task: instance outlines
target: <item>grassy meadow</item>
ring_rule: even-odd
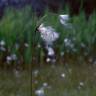
[[[58,18],[59,14],[54,14],[47,11],[46,11],[44,16],[38,19],[32,11],[30,7],[26,7],[26,8],[18,10],[16,10],[12,8],[8,8],[5,13],[4,17],[1,19],[0,24],[0,84],[0,95],[3,96],[31,96],[29,95],[36,96],[54,96],[52,95],[59,96],[96,96],[96,49],[96,15],[95,11],[90,17],[89,20],[86,20],[85,15],[82,11],[78,16],[76,16],[70,17],[69,23],[72,25],[72,28],[66,28],[62,25],[60,23]],[[43,23],[47,26],[52,26],[60,35],[59,39],[54,43],[54,47],[56,54],[56,64],[47,63],[44,59],[44,52],[42,46],[42,41],[39,33],[35,31],[37,26],[41,24],[42,23]],[[44,95],[37,95],[36,90],[38,90]],[[64,11],[66,12],[61,11],[60,14],[67,14],[70,12]],[[66,46],[66,40],[68,40],[69,44],[70,45]],[[42,92],[40,91],[42,88]]]
[[[35,61],[35,57],[36,57],[36,61],[43,58],[42,55],[44,55],[43,49],[41,44],[42,42],[41,38],[39,33],[35,31],[37,26],[43,23],[47,26],[52,26],[60,35],[59,39],[54,43],[54,48],[56,49],[57,57],[59,57],[60,53],[63,52],[66,54],[74,54],[78,56],[78,54],[84,55],[84,53],[89,54],[89,55],[95,53],[95,50],[94,50],[96,46],[95,47],[96,38],[95,29],[96,22],[95,18],[96,16],[95,12],[90,16],[89,20],[86,20],[85,15],[82,11],[78,16],[76,16],[70,17],[69,23],[72,25],[72,28],[64,28],[62,24],[60,24],[59,17],[58,19],[59,14],[54,14],[47,11],[46,11],[44,16],[40,18],[37,18],[30,7],[28,7],[18,10],[11,8],[9,8],[7,9],[3,18],[0,22],[0,60],[1,66],[8,65],[5,63],[12,63],[15,67],[17,63],[20,64],[24,64],[24,66],[27,64],[31,64],[33,58]],[[63,41],[66,40],[66,39],[70,41],[71,46],[66,46],[65,42]],[[64,14],[68,14],[68,12],[62,12],[62,11],[59,13]],[[9,60],[8,56],[11,57],[15,57],[11,60]],[[39,44],[42,47],[38,47]],[[72,47],[71,45],[73,45],[73,48],[70,47]]]

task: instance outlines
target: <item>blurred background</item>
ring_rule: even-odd
[[[96,96],[96,39],[96,0],[0,0],[0,96],[54,96],[52,95],[59,96]]]

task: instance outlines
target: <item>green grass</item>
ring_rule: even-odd
[[[48,64],[44,66],[44,64],[42,67],[36,68],[33,70],[33,84],[32,82],[33,88],[32,93],[33,91],[33,96],[35,96],[35,91],[43,87],[45,95],[48,96],[54,96],[52,95],[59,96],[78,96],[76,95],[81,96],[95,96],[96,94],[96,66],[91,66],[93,65],[85,64],[84,62],[81,64],[79,66],[77,62],[76,64],[71,62],[66,64],[66,63],[62,65],[58,64],[53,67],[54,66],[48,65]],[[37,69],[39,72],[36,76],[34,73]],[[44,83],[46,83],[49,85],[46,87],[44,87],[43,86]],[[64,78],[60,75],[63,74],[65,74],[65,77]],[[80,86],[80,83],[83,83],[83,85],[81,84]],[[37,82],[37,83],[34,82],[38,81]]]
[[[5,13],[4,17],[0,22],[0,40],[4,40],[6,44],[5,46],[7,50],[6,51],[4,55],[4,52],[0,52],[0,59],[1,61],[4,57],[6,60],[6,56],[12,54],[16,54],[18,58],[21,62],[19,63],[27,64],[31,64],[32,62],[32,58],[35,57],[38,59],[40,59],[36,56],[40,55],[42,57],[43,52],[42,48],[37,48],[38,43],[39,44],[41,44],[42,41],[38,33],[35,32],[36,27],[42,23],[45,23],[46,26],[52,26],[59,34],[60,32],[60,37],[57,42],[56,41],[54,45],[57,52],[57,56],[59,55],[61,51],[67,52],[67,49],[72,53],[72,49],[71,51],[69,47],[69,49],[65,47],[64,42],[64,38],[68,38],[71,39],[75,38],[75,41],[73,42],[77,51],[77,54],[81,52],[81,43],[84,43],[86,47],[85,50],[86,52],[86,49],[89,53],[93,51],[94,48],[95,50],[96,36],[96,32],[95,34],[96,27],[95,29],[96,22],[95,18],[96,16],[95,11],[90,17],[88,21],[85,20],[85,16],[83,12],[82,12],[77,16],[70,17],[70,21],[68,21],[72,24],[73,28],[74,29],[67,29],[65,28],[60,24],[58,16],[59,16],[59,13],[57,14],[50,13],[49,11],[46,11],[44,16],[40,18],[35,17],[35,16],[30,7],[27,7],[20,10],[16,10],[11,8],[8,8]],[[63,14],[69,13],[67,9],[67,12],[66,9],[64,13],[64,11],[59,11]],[[25,48],[24,44],[26,43],[28,44],[28,48]],[[19,48],[16,49],[15,44],[19,44]],[[1,63],[7,63],[2,61]],[[16,61],[15,63],[17,63]],[[74,52],[73,53],[74,55]]]
[[[15,70],[13,71],[8,71],[0,70],[0,84],[1,82],[0,87],[0,96],[31,96],[31,84],[30,86],[31,78],[30,73],[27,71],[21,71],[23,72],[19,71],[19,74],[18,78],[15,74]]]
[[[93,65],[89,61],[91,57],[95,60],[94,57],[95,59],[96,50],[95,52],[96,47],[95,42],[96,44],[96,31],[95,33],[96,27],[96,14],[94,13],[91,15],[88,21],[85,20],[85,16],[83,12],[82,12],[77,16],[75,16],[71,17],[69,22],[72,23],[73,29],[67,29],[62,26],[59,21],[58,16],[60,14],[55,14],[48,12],[45,13],[44,17],[40,18],[36,18],[34,14],[30,8],[26,6],[26,8],[19,10],[20,11],[13,9],[9,8],[5,13],[5,14],[4,18],[0,21],[0,41],[3,40],[5,41],[5,45],[6,51],[0,51],[0,67],[4,67],[4,69],[10,68],[9,69],[13,69],[9,66],[12,66],[14,70],[20,66],[21,70],[24,66],[24,68],[28,68],[29,71],[32,66],[32,72],[34,73],[35,70],[39,70],[39,73],[36,77],[33,73],[31,78],[31,77],[30,70],[29,72],[23,71],[19,73],[20,77],[19,78],[15,77],[14,72],[6,71],[0,71],[0,95],[3,96],[17,96],[18,93],[21,96],[30,96],[31,92],[32,91],[33,96],[35,96],[34,91],[41,87],[44,82],[47,82],[48,84],[51,88],[44,88],[46,96],[78,96],[96,96],[96,66],[94,63]],[[39,33],[35,32],[36,27],[41,23],[45,23],[46,26],[49,25],[53,27],[56,31],[60,33],[60,38],[54,43],[54,47],[56,51],[56,56],[58,61],[56,66],[53,66],[49,65],[43,61],[44,57],[43,58],[44,54],[42,47],[40,48],[37,47],[38,44],[41,44],[42,41],[39,35]],[[72,51],[72,49],[66,47],[63,42],[65,38],[67,38],[71,39],[75,38],[75,41],[73,41],[75,48],[77,51],[76,52]],[[18,60],[10,62],[10,64],[6,64],[6,57],[10,55],[11,54],[16,54]],[[59,55],[63,50],[65,54],[63,57]],[[64,72],[65,76],[63,79],[61,76],[62,72],[63,74]],[[81,46],[82,42],[85,46],[83,49]],[[19,48],[16,48],[15,44],[19,44]],[[80,86],[80,82],[85,84]],[[29,44],[26,48],[25,43]],[[83,55],[87,52],[87,56]],[[66,11],[64,12],[60,11],[63,13],[67,13]],[[31,79],[33,80],[30,84]],[[31,91],[31,86],[32,84],[32,89]],[[69,61],[71,62],[66,62]]]
[[[32,11],[31,8],[27,7],[25,8],[24,8],[20,10],[16,10],[11,8],[7,9],[3,18],[0,22],[0,40],[3,40],[4,41],[6,45],[4,46],[6,49],[6,51],[4,52],[0,51],[0,56],[1,60],[4,58],[5,58],[5,60],[0,62],[2,63],[0,64],[5,63],[6,63],[6,60],[5,62],[7,56],[11,54],[16,54],[18,58],[19,61],[20,59],[20,63],[24,64],[27,63],[25,64],[30,64],[32,60],[32,49],[34,37],[34,33],[35,27],[36,26],[34,22],[34,16],[32,12],[30,11]],[[27,49],[24,44],[26,43],[28,45]],[[16,45],[17,43],[19,47],[17,48],[16,49]],[[17,62],[18,61],[14,62],[17,63]],[[5,53],[7,54],[4,54]]]

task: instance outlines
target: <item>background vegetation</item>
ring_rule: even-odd
[[[10,69],[10,71],[5,71],[0,70],[0,82],[3,82],[0,86],[0,94],[3,96],[23,96],[27,95],[28,96],[32,93],[33,96],[35,96],[36,91],[41,89],[42,88],[43,88],[44,94],[47,96],[70,96],[95,96],[96,94],[95,89],[96,91],[96,50],[95,52],[96,44],[96,15],[95,11],[90,17],[89,20],[86,20],[84,12],[82,12],[77,16],[70,17],[69,24],[73,25],[72,26],[71,28],[67,28],[60,24],[58,16],[59,16],[59,12],[58,14],[54,14],[47,11],[46,11],[44,16],[40,18],[35,17],[35,16],[30,7],[26,7],[19,10],[11,8],[7,9],[3,18],[0,22],[0,68],[3,69]],[[47,26],[52,26],[59,34],[60,32],[60,37],[54,44],[54,48],[56,52],[56,57],[57,61],[55,67],[53,63],[52,65],[47,64],[44,60],[44,53],[42,43],[42,41],[39,33],[35,31],[37,26],[41,24],[42,23],[43,23]],[[60,14],[68,14],[68,11],[62,12],[64,11],[60,11]],[[26,72],[27,71],[18,70],[20,69],[24,69],[26,68],[30,69]],[[66,44],[66,39],[70,45],[66,46]]]
[[[6,60],[7,56],[10,56],[10,54],[14,54],[17,56],[17,60],[10,61],[11,64],[15,63],[14,65],[18,63],[27,65],[28,64],[32,64],[32,56],[35,61],[34,62],[39,60],[39,58],[42,58],[42,53],[43,55],[44,53],[41,46],[41,48],[37,47],[42,41],[38,32],[35,32],[36,27],[41,23],[45,23],[46,26],[52,26],[56,31],[60,33],[60,37],[56,43],[54,45],[55,50],[56,48],[57,58],[63,50],[64,53],[68,52],[73,54],[77,54],[81,53],[81,55],[85,53],[82,51],[88,52],[88,54],[93,54],[95,50],[96,36],[95,30],[96,30],[95,25],[96,27],[96,22],[95,18],[96,16],[95,12],[90,16],[89,20],[86,20],[84,12],[82,12],[77,16],[70,17],[69,23],[72,25],[72,28],[65,28],[60,24],[58,16],[59,16],[59,12],[58,14],[54,14],[47,11],[46,11],[44,16],[40,18],[35,17],[35,16],[32,12],[31,8],[30,7],[26,7],[19,10],[13,9],[14,8],[9,8],[7,9],[3,18],[0,22],[0,41],[4,41],[5,43],[4,48],[5,46],[5,50],[0,50],[0,61],[1,65],[7,62]],[[74,48],[68,48],[71,46],[66,47],[64,43],[64,39],[68,38],[74,46]],[[69,13],[67,12],[69,11],[62,12],[64,11],[60,11],[60,13],[65,14]],[[44,59],[40,60],[42,61]],[[1,48],[2,46],[0,48]]]

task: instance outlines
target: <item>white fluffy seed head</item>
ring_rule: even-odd
[[[47,51],[48,49],[48,56],[53,56],[55,53],[53,49],[54,48],[48,47]]]
[[[45,81],[43,84],[43,87],[47,87],[48,85],[47,81],[46,83]]]
[[[41,88],[41,89],[36,90],[35,92],[36,96],[44,96],[44,89]]]
[[[41,34],[43,31],[43,34],[46,30],[43,23],[38,27],[38,30]]]
[[[48,57],[46,60],[47,63],[51,61],[50,57],[49,59]]]
[[[67,14],[63,14],[65,15],[59,15],[60,22],[61,21],[68,21],[69,19],[69,15]]]
[[[66,28],[71,29],[73,29],[72,24],[68,22],[69,20],[70,19],[68,14],[63,14],[65,15],[59,15],[59,20],[62,25]]]
[[[84,86],[84,83],[82,82],[80,82],[80,86]]]
[[[65,73],[62,73],[61,76],[63,79],[65,77]]]
[[[29,44],[28,43],[24,43],[25,48],[26,47],[29,47]]]
[[[7,56],[6,59],[7,61],[11,61],[12,60],[11,56]]]
[[[5,41],[3,40],[1,40],[0,43],[1,46],[4,46],[5,45]]]
[[[50,45],[51,44],[59,38],[59,33],[56,32],[55,29],[54,29],[50,26],[44,26],[44,24],[41,24],[38,29],[38,30],[40,33],[42,39],[46,44]]]
[[[39,28],[43,28],[44,26],[44,24],[42,22],[39,27]]]

